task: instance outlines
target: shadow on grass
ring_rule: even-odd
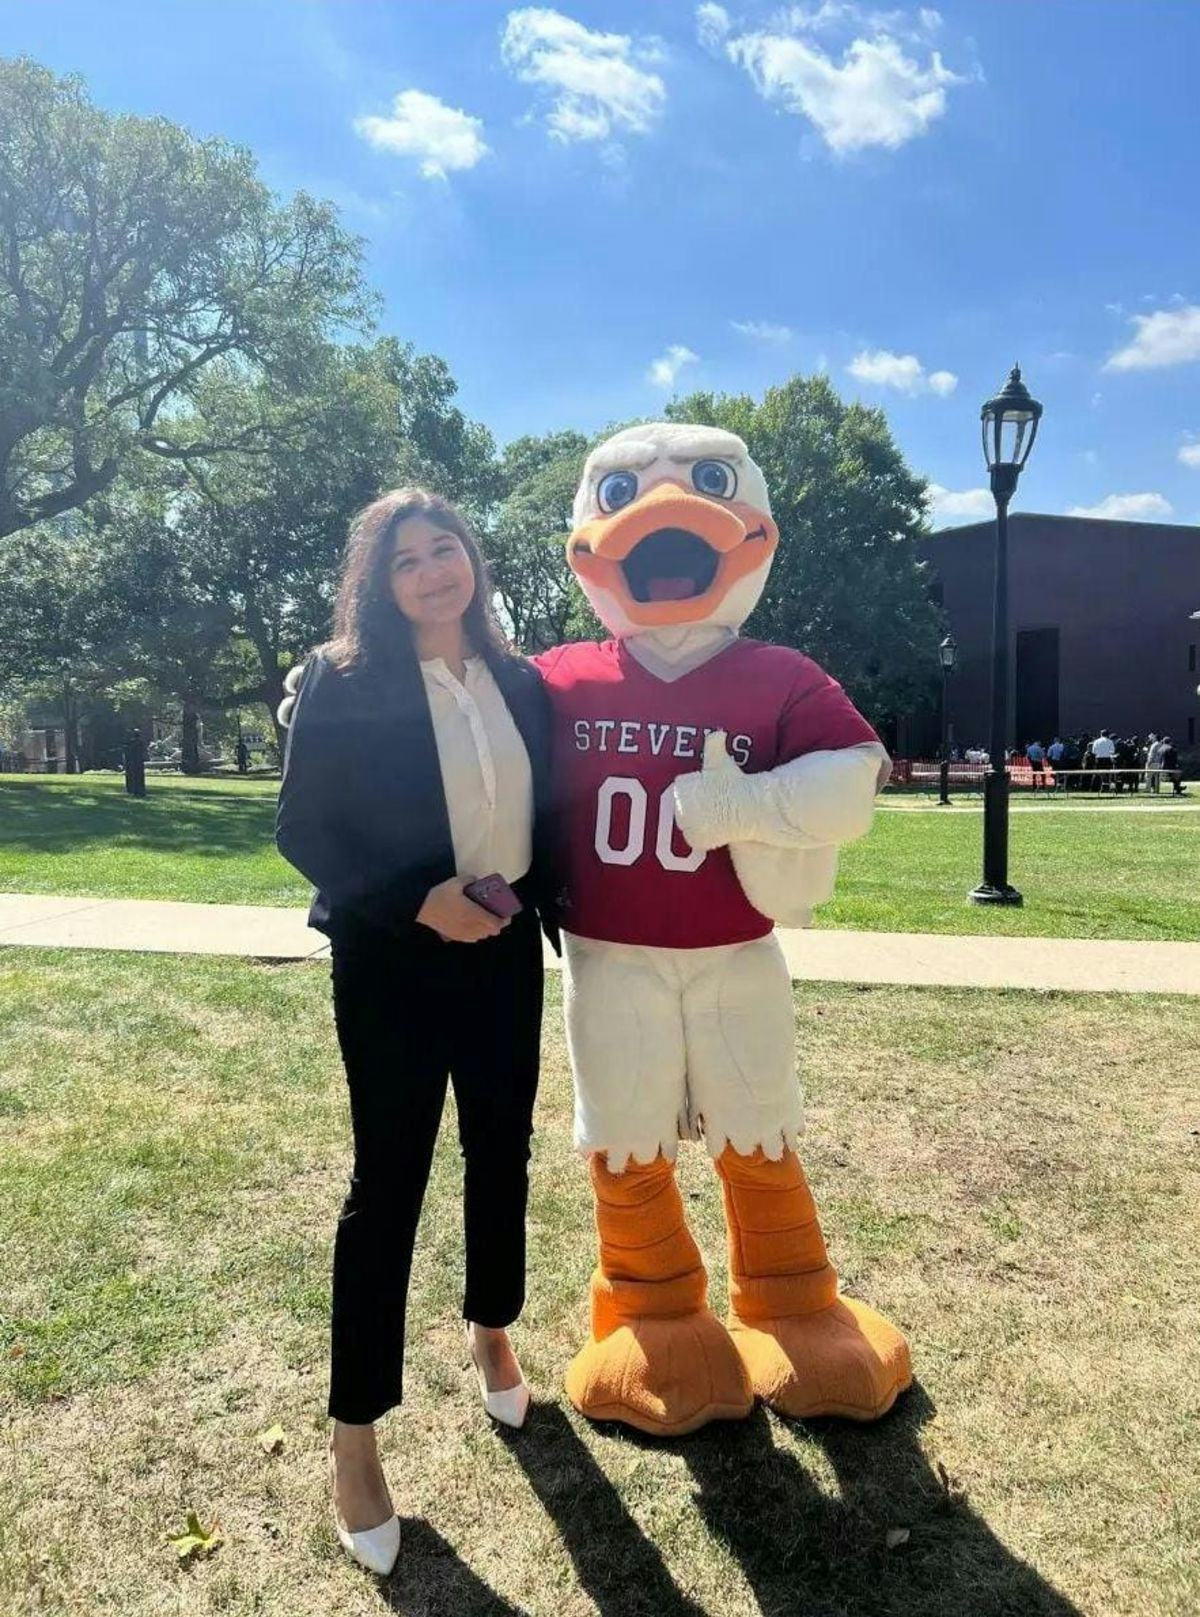
[[[535,1405],[521,1434],[502,1434],[533,1489],[558,1528],[583,1590],[593,1601],[602,1617],[706,1617],[703,1608],[677,1588],[656,1546],[635,1523],[615,1490],[558,1405]]]
[[[527,1617],[523,1610],[500,1597],[467,1566],[436,1530],[420,1519],[404,1519],[400,1559],[391,1578],[378,1586],[382,1605],[410,1617]]]
[[[804,1428],[824,1450],[837,1476],[839,1496],[827,1496],[792,1455],[774,1446],[771,1419],[759,1408],[745,1422],[717,1423],[669,1447],[686,1461],[697,1487],[696,1503],[711,1533],[734,1556],[765,1617],[1036,1617],[1081,1617],[1080,1610],[1004,1546],[952,1483],[932,1470],[920,1444],[920,1430],[934,1406],[918,1385],[886,1420],[867,1428],[820,1421]],[[658,1551],[628,1514],[620,1498],[559,1409],[543,1407],[511,1447],[543,1504],[558,1525],[582,1586],[603,1617],[704,1617],[704,1608],[676,1586]],[[610,1440],[646,1445],[652,1441],[613,1426]],[[895,1527],[909,1530],[906,1543],[889,1550],[886,1536]]]
[[[273,844],[274,795],[250,795],[235,788],[173,788],[155,795],[151,781],[148,796],[140,800],[108,787],[84,785],[44,792],[26,788],[4,792],[0,802],[5,847],[49,855],[86,852],[96,844],[225,857],[260,854]]]

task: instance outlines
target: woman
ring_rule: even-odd
[[[349,1090],[354,1140],[354,1174],[337,1230],[334,1253],[330,1392],[332,1485],[339,1538],[357,1561],[386,1575],[398,1555],[399,1529],[377,1454],[374,1421],[401,1401],[405,1305],[414,1240],[449,1076],[454,1085],[465,1165],[466,1331],[486,1407],[497,1420],[520,1426],[529,1396],[505,1331],[523,1307],[527,1174],[543,994],[539,913],[556,943],[544,865],[549,719],[540,677],[506,648],[492,615],[484,565],[467,525],[450,504],[418,488],[389,492],[361,512],[351,532],[331,640],[305,663],[291,720],[276,829],[279,850],[317,887],[309,922],[330,935],[335,1019]],[[502,921],[463,892],[470,880],[499,873],[524,905],[514,918]]]

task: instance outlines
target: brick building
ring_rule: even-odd
[[[1122,734],[1169,733],[1183,753],[1200,752],[1200,527],[1017,513],[1009,517],[1010,744],[1103,728]],[[988,743],[994,550],[994,520],[936,531],[923,542],[922,555],[931,565],[932,589],[943,605],[959,648],[950,701],[955,735],[961,744]],[[913,750],[927,751],[929,736],[920,735]]]

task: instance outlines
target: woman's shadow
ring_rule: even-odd
[[[713,1537],[734,1556],[765,1617],[804,1613],[804,1617],[1082,1617],[1081,1611],[1003,1545],[945,1472],[934,1472],[920,1446],[920,1431],[935,1407],[917,1384],[886,1420],[866,1428],[828,1421],[808,1424],[805,1429],[823,1448],[837,1479],[837,1494],[825,1493],[792,1454],[774,1444],[771,1419],[759,1408],[744,1422],[719,1423],[668,1446],[685,1461],[697,1486],[696,1503]],[[561,1409],[543,1404],[509,1446],[560,1532],[582,1587],[605,1617],[720,1617],[722,1606],[706,1607],[676,1584],[658,1549],[639,1527]],[[609,1441],[642,1444],[650,1441],[612,1426]]]
[[[377,1586],[382,1602],[390,1610],[408,1617],[528,1617],[524,1611],[499,1595],[467,1566],[447,1541],[425,1521],[409,1518],[403,1522],[401,1552],[394,1574]]]

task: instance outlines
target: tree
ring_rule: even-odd
[[[439,356],[417,353],[413,346],[388,337],[375,345],[376,361],[397,391],[397,426],[403,445],[397,470],[397,482],[423,484],[457,504],[477,532],[485,529],[503,486],[493,438],[488,428],[467,418],[453,402],[458,388],[445,362]]]
[[[237,705],[254,670],[235,634],[237,614],[201,552],[194,550],[161,488],[152,484],[103,514],[99,561],[101,585],[109,599],[119,604],[123,633],[106,648],[108,681],[139,680],[180,710],[182,771],[191,775],[200,772],[200,724],[205,711]]]
[[[202,560],[181,543],[169,512],[170,491],[152,478],[131,489],[123,480],[113,491],[94,497],[85,510],[16,535],[0,551],[0,680],[52,701],[62,710],[68,773],[75,773],[80,759],[79,721],[88,704],[102,706],[137,681],[159,701],[179,706],[182,717],[184,769],[199,771],[199,721],[205,710],[232,705],[252,670],[234,636],[235,618],[231,606],[213,587]]]
[[[62,574],[62,588],[89,600],[100,591],[118,628],[105,667],[111,680],[141,679],[183,710],[185,768],[199,765],[195,740],[200,716],[259,702],[274,716],[286,670],[327,635],[345,540],[354,513],[386,487],[412,479],[417,464],[428,479],[436,451],[444,455],[437,487],[453,472],[459,489],[485,489],[496,477],[490,439],[452,409],[416,408],[399,387],[413,373],[435,376],[444,402],[454,389],[442,363],[386,339],[371,346],[328,347],[310,365],[305,387],[285,395],[292,422],[267,455],[245,446],[166,462],[143,456],[82,510],[9,540],[14,606],[46,583],[26,559],[58,528],[89,538],[88,565]],[[277,402],[273,385],[220,362],[194,383],[196,411],[230,443]],[[45,612],[33,601],[20,640],[22,665],[37,667],[47,627]],[[417,444],[401,435],[414,418],[423,436]],[[193,423],[181,412],[176,428],[186,436]]]
[[[668,406],[668,419],[721,426],[742,436],[765,475],[781,537],[765,592],[747,626],[748,633],[799,647],[831,670],[875,723],[883,724],[918,707],[930,694],[936,675],[936,646],[943,630],[916,547],[925,527],[924,482],[907,468],[880,410],[844,404],[824,376],[794,377],[756,402],[748,396],[695,393]]]
[[[41,531],[21,534],[0,551],[0,684],[10,689],[43,694],[62,710],[67,773],[75,773],[78,767],[80,698],[104,678],[111,649],[120,639],[124,620],[121,608],[104,579],[93,532],[80,524],[62,521]]]
[[[525,436],[507,446],[500,461],[500,481],[505,492],[493,527],[484,536],[484,546],[495,587],[516,645],[531,652],[568,640],[603,633],[566,563],[565,542],[572,527],[572,503],[590,441],[580,433],[568,430],[539,437]]]
[[[220,602],[229,610],[231,632],[245,642],[250,654],[238,701],[262,701],[273,716],[283,694],[282,677],[313,645],[327,637],[341,559],[353,514],[386,487],[404,480],[415,451],[401,436],[402,404],[393,366],[395,344],[389,339],[370,348],[327,349],[303,396],[295,395],[297,423],[269,457],[228,454],[192,461],[172,503],[169,545],[207,600]],[[253,418],[263,406],[257,392],[267,384],[224,389],[219,409],[233,436],[242,417]]]
[[[73,510],[112,484],[134,456],[183,461],[229,449],[269,448],[288,423],[287,411],[267,408],[228,437],[199,408],[201,382],[212,365],[290,385],[301,380],[330,328],[362,325],[372,304],[361,283],[358,244],[339,229],[333,208],[300,194],[281,207],[257,178],[251,155],[220,140],[199,140],[169,121],[110,115],[89,103],[78,78],[59,79],[30,60],[0,61],[0,537]]]

